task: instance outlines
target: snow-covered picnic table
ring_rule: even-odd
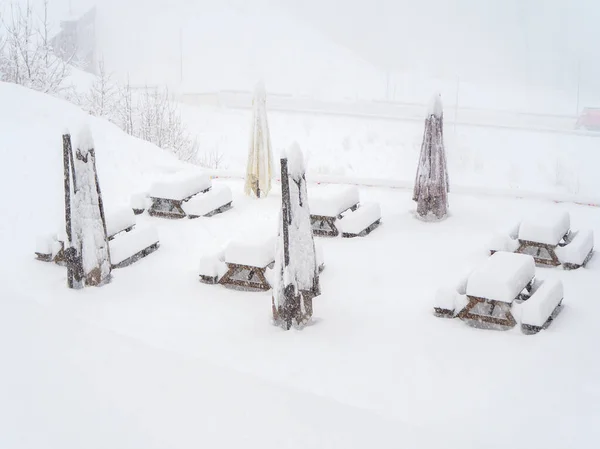
[[[218,282],[223,285],[267,291],[272,287],[265,276],[266,268],[273,264],[275,256],[276,232],[275,226],[261,229],[258,228],[246,231],[230,241],[224,250],[224,261],[227,266],[227,271]]]
[[[209,284],[217,284],[244,289],[265,291],[271,288],[267,268],[272,268],[275,258],[277,231],[275,223],[267,222],[260,226],[254,226],[245,230],[218,250],[206,254],[200,259],[199,270],[200,281]],[[315,242],[315,251],[317,266],[320,274],[325,268],[325,263],[321,246]]]
[[[569,241],[570,219],[568,212],[560,210],[551,210],[537,211],[533,214],[522,221],[519,228],[518,237],[519,246],[516,252],[533,256],[537,264],[553,266],[559,266],[561,263],[556,253],[556,249],[560,244],[565,244]]]
[[[437,291],[434,303],[434,315],[443,318],[452,318],[457,317],[478,327],[507,329],[514,327],[517,323],[515,316],[519,319],[523,333],[532,334],[548,327],[562,309],[563,293],[562,281],[554,279],[540,280],[535,278],[535,263],[532,256],[506,252],[496,252],[481,265],[466,277],[454,288],[442,288]]]
[[[335,237],[340,233],[336,225],[336,221],[340,218],[343,213],[349,210],[354,211],[358,208],[359,198],[359,194],[358,189],[354,186],[322,186],[312,190],[309,193],[309,205],[311,216],[311,224],[314,235]]]
[[[592,230],[585,230],[573,231],[570,226],[570,217],[568,212],[555,209],[536,211],[519,224],[516,239],[516,247],[515,252],[533,256],[536,264],[547,266],[558,266],[562,264],[565,269],[575,269],[586,265],[593,255],[594,239]],[[507,250],[513,247],[509,240],[503,245]]]
[[[519,298],[523,290],[531,290],[535,275],[535,263],[533,258],[527,255],[504,252],[497,252],[486,260],[483,264],[472,272],[468,279],[466,289],[466,295],[469,302],[466,306],[457,316],[462,319],[510,327],[514,326],[516,322],[510,310],[513,301]]]
[[[172,218],[182,218],[186,216],[185,212],[182,208],[182,203],[188,200],[198,193],[207,192],[211,187],[211,181],[208,175],[203,172],[196,170],[191,170],[178,173],[172,175],[166,179],[155,182],[151,187],[149,193],[152,203],[148,211],[149,215]]]

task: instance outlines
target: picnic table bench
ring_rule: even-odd
[[[112,268],[121,268],[131,264],[155,251],[159,246],[159,239],[155,228],[150,226],[142,227],[137,227],[133,210],[126,208],[108,214],[106,219],[107,237],[110,251]],[[65,230],[54,234],[45,235],[38,238],[35,252],[37,260],[48,262],[54,262],[62,266],[66,261],[64,251],[64,243],[67,239]]]
[[[109,244],[112,268],[122,268],[130,265],[147,256],[159,248],[159,241],[158,234],[155,227],[150,226],[144,227],[137,227],[128,232],[119,234],[109,241]]]
[[[124,208],[108,214],[106,218],[107,236],[109,241],[114,239],[120,232],[130,232],[134,227],[136,223],[134,212],[128,208]]]
[[[381,224],[381,210],[379,204],[375,203],[363,203],[359,208],[349,212],[338,222],[338,228],[341,233],[343,238],[361,237],[369,234]]]
[[[335,237],[341,233],[336,225],[336,221],[341,218],[344,212],[357,210],[359,203],[359,194],[358,189],[354,186],[328,186],[320,188],[320,192],[309,195],[309,205],[311,216],[311,223],[313,235]]]
[[[183,203],[182,208],[185,214],[187,214],[189,218],[208,217],[221,213],[231,208],[232,204],[232,193],[230,188],[226,186],[221,185],[212,187],[210,190],[202,194],[196,195],[186,202]]]
[[[130,204],[131,208],[135,215],[140,215],[148,208],[150,200],[147,193],[143,192],[139,192],[132,195],[130,199]]]

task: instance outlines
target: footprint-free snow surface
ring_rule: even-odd
[[[434,318],[431,307],[438,287],[451,285],[486,259],[489,237],[532,210],[550,207],[569,211],[573,228],[590,228],[600,236],[600,208],[481,196],[450,195],[450,218],[438,224],[416,221],[409,190],[360,188],[361,201],[379,201],[384,223],[368,237],[353,239],[320,239],[326,266],[321,278],[322,295],[314,300],[314,323],[302,331],[285,331],[270,325],[271,293],[247,293],[199,283],[197,269],[201,256],[214,253],[249,227],[276,223],[280,198],[278,184],[266,200],[243,197],[243,182],[212,180],[232,188],[234,209],[210,218],[172,221],[141,215],[137,223],[157,226],[162,248],[130,267],[114,271],[110,285],[69,292],[64,268],[33,260],[36,236],[60,227],[62,200],[61,132],[89,120],[96,143],[100,180],[109,210],[128,204],[131,195],[184,166],[154,147],[127,137],[109,124],[89,118],[69,104],[0,83],[1,98],[13,99],[0,108],[2,207],[0,242],[3,254],[0,276],[0,447],[27,448],[276,448],[596,448],[600,439],[600,363],[596,360],[600,338],[599,312],[600,260],[596,256],[584,270],[535,269],[540,280],[555,277],[564,282],[565,308],[549,329],[530,337],[516,329],[504,332],[473,329],[460,321]]]

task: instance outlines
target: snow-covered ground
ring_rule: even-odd
[[[87,116],[69,104],[13,86],[0,84],[0,98],[12,107],[0,107],[2,161],[0,169],[3,197],[0,243],[6,254],[0,272],[0,360],[0,446],[13,448],[148,447],[313,447],[532,448],[595,448],[600,440],[600,364],[596,360],[600,307],[594,296],[599,286],[600,259],[594,257],[586,269],[569,272],[558,269],[537,269],[538,278],[561,278],[565,289],[565,308],[550,328],[534,336],[523,336],[517,328],[506,332],[476,330],[457,320],[436,319],[431,312],[436,288],[453,283],[487,257],[486,245],[493,232],[537,208],[552,207],[570,211],[572,227],[590,227],[600,236],[600,208],[476,195],[450,194],[450,217],[442,223],[424,223],[414,219],[410,190],[360,188],[361,200],[380,202],[384,224],[365,239],[319,239],[327,266],[321,277],[322,296],[314,300],[314,324],[301,331],[284,332],[270,324],[271,294],[242,292],[198,283],[198,259],[215,250],[249,226],[276,220],[280,202],[279,185],[265,201],[243,197],[241,180],[213,180],[233,188],[234,209],[212,218],[172,221],[142,215],[137,221],[157,225],[162,248],[133,266],[115,271],[113,281],[106,287],[67,291],[65,268],[32,259],[36,235],[57,229],[62,211],[61,132],[88,120],[95,138],[100,180],[108,210],[128,203],[131,194],[184,165],[153,146],[128,137],[113,126]],[[294,138],[308,154],[310,170],[412,179],[420,137],[419,129],[383,123],[281,117],[271,114],[273,145],[280,149]],[[449,136],[450,183],[473,178],[488,187],[511,178],[503,169],[524,156],[520,133],[470,136],[483,147],[465,149],[463,167]],[[595,157],[585,142],[529,136],[532,149],[518,174],[533,170],[542,190],[554,186],[540,175],[546,155],[576,149],[591,160]],[[232,168],[243,167],[249,118],[236,112],[225,126],[219,117],[201,123],[215,126],[210,138],[228,148]],[[576,174],[583,180],[592,167]]]

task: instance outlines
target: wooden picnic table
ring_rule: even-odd
[[[257,228],[248,230],[230,242],[224,252],[224,260],[227,267],[227,271],[218,282],[222,285],[254,290],[266,291],[272,288],[265,275],[266,269],[274,265],[275,256],[276,234],[267,227],[267,230]]]
[[[341,219],[343,214],[349,211],[356,211],[359,204],[359,196],[358,189],[354,186],[326,186],[318,189],[309,196],[309,206],[311,214],[311,225],[314,235],[319,236],[334,237],[338,236],[340,232],[336,224],[337,220]]]
[[[152,203],[147,212],[152,216],[168,218],[184,218],[186,214],[182,206],[184,202],[188,201],[196,195],[200,193],[207,193],[211,188],[211,180],[205,173],[196,171],[190,171],[188,172],[178,173],[165,180],[156,182],[150,188],[149,196]]]
[[[228,270],[219,281],[220,285],[239,287],[245,289],[249,289],[263,291],[267,291],[271,289],[271,286],[265,276],[266,269],[270,266],[273,266],[273,262],[263,267],[259,267],[234,263],[226,263]]]
[[[459,312],[458,317],[464,321],[475,323],[485,328],[493,328],[499,326],[503,328],[511,328],[515,326],[516,322],[511,312],[512,305],[515,300],[526,299],[531,292],[535,276],[535,264],[532,257],[520,254],[504,252],[497,252],[469,276],[466,289],[468,304]]]
[[[347,211],[356,211],[358,207],[358,204],[356,204],[346,209],[339,214],[334,216],[323,215],[319,215],[311,214],[311,225],[314,235],[318,236],[329,237],[337,237],[340,233],[340,232],[336,224],[336,221],[342,218],[342,214]]]
[[[532,256],[538,265],[551,266],[560,266],[561,262],[556,252],[557,248],[567,245],[570,241],[570,218],[568,213],[563,211],[547,211],[538,213],[534,216],[529,217],[520,224],[518,235],[518,246],[516,253],[524,254]]]

